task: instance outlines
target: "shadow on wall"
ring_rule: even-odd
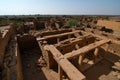
[[[21,54],[23,50],[24,51],[32,49],[36,47],[39,47],[38,42],[37,44],[36,38],[30,35],[21,35],[23,36],[18,35],[17,38],[17,40],[18,44]]]

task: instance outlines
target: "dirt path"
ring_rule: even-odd
[[[40,56],[40,52],[39,54],[40,51],[38,51],[35,49],[27,51],[25,51],[23,52],[22,57],[22,61],[23,75],[24,80],[46,80],[46,79],[40,67],[38,67],[37,62]]]

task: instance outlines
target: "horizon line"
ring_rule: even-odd
[[[98,16],[96,15],[100,16],[99,15],[103,16],[101,15],[105,16],[103,15],[114,16],[120,16],[120,14],[4,14],[6,15],[0,14],[0,16],[25,16],[30,15],[28,16],[32,15],[30,16],[37,15],[39,16],[42,15],[40,16],[44,15],[42,16],[47,15],[52,15],[50,16],[55,15],[59,15],[57,16],[62,15],[67,15],[65,16],[69,15],[67,16],[73,15],[77,15],[75,16],[79,15],[77,16],[82,15],[93,15]]]

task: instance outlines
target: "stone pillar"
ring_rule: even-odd
[[[63,80],[62,76],[63,72],[62,67],[61,69],[60,65],[58,65],[58,70],[59,80]]]
[[[95,63],[98,56],[99,48],[97,48],[99,47],[95,48],[94,54],[95,56],[94,63]]]
[[[80,55],[79,57],[79,61],[78,62],[80,67],[79,68],[80,71],[82,71],[82,67],[84,58],[84,55]]]

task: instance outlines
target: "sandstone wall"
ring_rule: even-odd
[[[17,60],[17,80],[23,80],[22,69],[21,57],[19,49],[18,44],[16,44],[16,48]]]
[[[14,32],[12,27],[10,27],[8,31],[4,37],[2,39],[0,36],[0,64],[1,66],[3,61],[5,50],[6,48],[9,40],[11,36]]]
[[[21,51],[32,49],[35,47],[37,47],[35,46],[39,44],[36,42],[36,38],[30,35],[26,34],[21,36],[19,35],[18,34],[17,39],[20,50]]]

